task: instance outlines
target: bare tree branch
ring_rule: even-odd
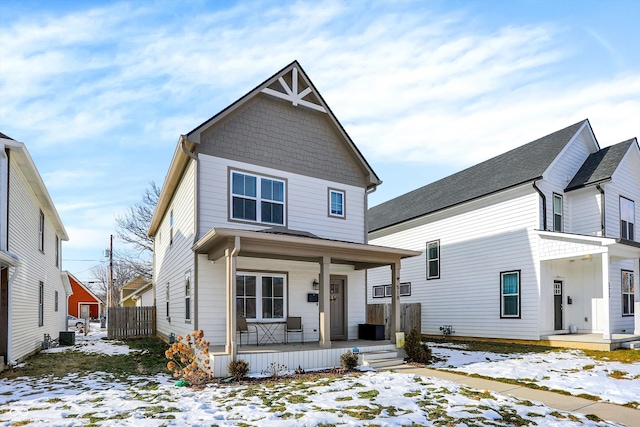
[[[114,260],[113,265],[113,293],[116,306],[119,301],[120,290],[125,285],[134,279],[139,276],[135,270],[131,269],[129,265],[119,260]],[[92,275],[96,280],[93,284],[92,288],[98,296],[106,298],[103,302],[107,305],[106,296],[108,294],[109,284],[109,263],[103,263],[93,267],[91,270]]]

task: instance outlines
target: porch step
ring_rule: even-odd
[[[398,357],[397,351],[393,350],[382,350],[380,351],[367,352],[359,354],[359,364],[363,366],[367,366],[376,369],[388,366],[399,365],[405,361],[403,359]]]
[[[627,349],[640,350],[640,341],[632,341],[630,342],[625,342],[621,343],[621,347]]]

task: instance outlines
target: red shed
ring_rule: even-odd
[[[68,274],[73,293],[68,300],[68,314],[81,318],[98,318],[100,315],[102,302],[100,300],[96,295],[76,278],[72,274]]]

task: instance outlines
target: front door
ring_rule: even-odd
[[[563,316],[562,312],[563,308],[562,302],[563,295],[562,288],[563,282],[555,280],[554,283],[554,330],[563,330]]]
[[[343,340],[347,339],[346,328],[346,324],[345,305],[346,301],[345,294],[345,279],[341,278],[331,277],[330,282],[330,322],[331,326],[330,331],[330,336],[332,340]]]
[[[84,319],[90,318],[90,305],[86,304],[81,304],[80,307],[80,317]]]

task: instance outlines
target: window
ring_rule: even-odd
[[[39,284],[39,326],[43,326],[44,324],[44,283],[40,281]]]
[[[629,316],[634,315],[634,294],[635,290],[634,275],[631,271],[622,270],[622,312],[622,316]]]
[[[620,197],[620,207],[621,229],[620,237],[624,239],[634,240],[634,233],[635,211],[634,202],[624,197]]]
[[[283,319],[286,317],[285,308],[286,289],[285,282],[285,276],[276,274],[238,274],[236,277],[236,303],[237,315],[251,319],[262,320]]]
[[[440,279],[440,244],[439,240],[427,242],[427,280],[436,279]]]
[[[59,238],[56,234],[55,241],[55,266],[58,267],[59,267],[59,257],[60,251],[59,253],[60,242]]]
[[[553,193],[553,231],[559,232],[563,232],[563,198],[561,195]]]
[[[39,216],[39,250],[44,253],[44,233],[45,219],[44,214],[40,209]]]
[[[173,210],[172,208],[170,212],[169,225],[170,229],[169,231],[170,235],[169,240],[170,238],[169,244],[172,245],[173,241],[173,233],[174,217]]]
[[[329,189],[329,216],[336,217],[345,218],[344,206],[345,196],[344,191],[337,190],[333,189]]]
[[[167,281],[166,288],[166,318],[169,319],[170,319],[170,286],[168,282]]]
[[[501,307],[501,318],[520,318],[520,271],[512,271],[508,272],[501,272],[501,299],[500,303]]]
[[[232,201],[231,212],[231,218],[239,220],[285,225],[285,182],[280,180],[252,175],[236,172],[232,172],[231,197]]]
[[[55,291],[54,298],[54,311],[57,312],[58,312],[58,306],[59,296],[58,291]]]
[[[373,286],[373,298],[391,297],[391,293],[392,291],[390,283],[389,285],[385,285]],[[411,296],[411,282],[406,282],[400,284],[399,292],[400,296]]]
[[[185,273],[185,320],[190,320],[191,318],[191,291],[190,272]]]

